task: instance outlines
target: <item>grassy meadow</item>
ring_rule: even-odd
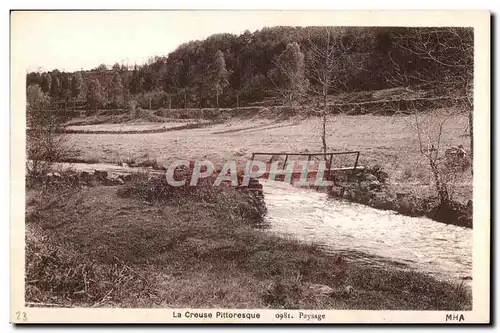
[[[78,152],[79,158],[84,160],[117,163],[142,158],[156,160],[157,164],[167,166],[173,161],[179,159],[208,159],[214,163],[222,165],[225,160],[234,159],[242,163],[251,157],[252,152],[321,152],[321,118],[293,118],[281,121],[259,118],[244,119],[236,117],[226,122],[212,125],[208,127],[158,133],[136,134],[70,134],[67,138]],[[434,190],[431,186],[431,175],[428,162],[420,153],[416,131],[412,125],[413,116],[339,115],[331,115],[327,122],[327,142],[329,151],[361,151],[359,165],[368,166],[379,164],[389,174],[391,185],[402,191],[413,191],[425,196],[433,194]],[[441,147],[462,145],[468,150],[469,140],[467,129],[467,118],[461,114],[447,118],[443,131]],[[472,179],[469,171],[460,176],[453,189],[455,199],[464,202],[472,198]],[[349,160],[338,160],[333,163],[353,166],[352,155]]]

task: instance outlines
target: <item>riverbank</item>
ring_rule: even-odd
[[[336,179],[336,185],[332,187],[321,187],[310,186],[318,191],[327,193],[332,198],[345,200],[382,210],[390,210],[406,216],[417,217],[424,216],[438,222],[469,228],[473,228],[473,204],[471,199],[465,204],[455,200],[450,200],[448,205],[440,205],[439,200],[430,186],[413,187],[403,184],[396,185],[387,182],[389,175],[378,166],[370,168],[359,168],[354,175],[345,174],[344,180]],[[67,169],[73,169],[90,176],[96,174],[99,178],[102,171],[106,173],[107,183],[116,183],[117,177],[123,179],[122,176],[137,173],[147,173],[157,175],[163,175],[166,170],[165,166],[161,166],[156,159],[151,159],[147,154],[138,158],[120,160],[114,164],[98,163],[94,161],[83,161],[76,158],[68,159],[61,163],[54,163],[53,169],[59,171]],[[313,178],[308,180],[313,183],[316,175],[312,172]],[[268,174],[263,174],[260,179],[265,179]],[[283,177],[278,176],[277,180],[282,181]]]
[[[451,199],[446,204],[441,204],[437,195],[433,196],[421,191],[416,191],[402,190],[386,182],[389,177],[389,175],[377,166],[370,169],[369,168],[361,170],[347,177],[346,181],[338,187],[334,187],[328,192],[331,197],[342,199],[366,205],[378,209],[395,211],[403,215],[416,217],[421,216],[425,216],[436,221],[457,226],[469,228],[473,228],[473,214],[472,199],[465,204]]]
[[[258,200],[251,199],[245,192],[226,187],[216,189],[203,187],[191,189],[189,193],[171,193],[159,184],[143,178],[117,186],[104,186],[98,183],[70,186],[70,182],[35,184],[33,188],[27,190],[26,221],[26,302],[66,306],[122,307],[279,308],[418,310],[466,310],[471,308],[471,296],[469,288],[440,281],[421,273],[400,270],[395,268],[376,269],[349,262],[339,255],[324,253],[316,246],[273,236],[257,228],[264,212]]]

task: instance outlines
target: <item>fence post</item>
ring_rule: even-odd
[[[360,153],[358,150],[355,163],[354,168],[354,170],[356,170],[358,163]]]

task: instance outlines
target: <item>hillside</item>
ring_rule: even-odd
[[[359,28],[325,27],[271,27],[253,32],[247,31],[241,35],[225,34],[213,35],[204,40],[189,41],[167,55],[159,55],[145,64],[128,68],[117,63],[111,67],[103,64],[94,69],[71,73],[54,70],[48,73],[27,73],[27,86],[37,84],[52,98],[52,103],[62,108],[111,108],[122,107],[133,100],[145,109],[172,108],[195,108],[248,106],[269,99],[278,99],[282,103],[284,92],[288,92],[290,84],[283,76],[282,70],[289,67],[289,58],[286,52],[296,42],[301,57],[304,80],[308,81],[308,89],[302,92],[296,102],[316,96],[320,86],[318,78],[314,76],[316,60],[315,50],[319,47],[331,47],[334,67],[327,95],[378,90],[422,84],[441,85],[438,95],[448,94],[452,91],[463,96],[467,88],[456,84],[462,76],[472,70],[473,62],[470,52],[473,42],[471,30],[458,28],[422,29],[372,27]],[[440,40],[438,46],[429,51],[422,40]]]

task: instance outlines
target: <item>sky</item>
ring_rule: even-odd
[[[98,11],[90,12],[53,12],[13,12],[11,18],[11,39],[15,46],[12,51],[13,56],[21,57],[26,71],[49,71],[56,68],[65,71],[71,71],[94,68],[103,63],[110,66],[117,62],[127,64],[144,64],[151,56],[165,56],[181,44],[192,40],[203,39],[215,33],[242,33],[247,29],[252,32],[263,27],[279,24],[279,19],[271,12],[261,12],[254,15],[239,11],[227,12],[205,11],[191,12],[171,11],[155,12],[151,11],[139,12]]]
[[[199,11],[15,11],[11,13],[11,68],[18,72],[49,71],[57,68],[62,71],[71,71],[94,68],[101,64],[111,66],[116,62],[128,65],[144,64],[150,57],[167,55],[181,44],[192,40],[203,39],[215,33],[226,33],[241,34],[247,29],[253,32],[264,27],[275,26],[366,25],[376,26],[433,25],[462,25],[466,22],[481,19],[480,15],[472,15],[466,12],[453,12],[447,16],[440,12],[419,11],[403,12],[375,11]]]

